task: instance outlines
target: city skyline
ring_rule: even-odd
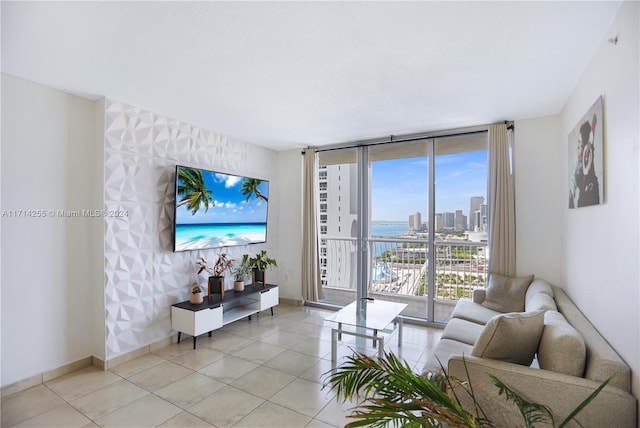
[[[422,158],[407,158],[372,162],[371,219],[377,222],[407,222],[409,215],[419,212],[428,214],[427,191],[427,157]],[[468,217],[470,198],[480,196],[486,198],[487,174],[487,151],[476,151],[437,156],[435,160],[436,176],[436,213],[461,211]]]

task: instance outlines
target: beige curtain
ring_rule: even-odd
[[[516,262],[515,235],[516,231],[515,220],[515,202],[513,178],[511,169],[509,139],[508,131],[505,124],[489,126],[489,156],[488,165],[489,173],[488,193],[489,215],[489,271],[508,276],[516,276]]]
[[[302,265],[302,292],[304,301],[317,301],[323,298],[320,278],[319,263],[319,249],[317,225],[317,202],[315,181],[318,162],[317,152],[312,149],[307,149],[304,153],[303,222],[303,242]]]

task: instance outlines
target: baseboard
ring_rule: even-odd
[[[166,338],[108,360],[104,360],[95,356],[89,356],[62,366],[30,377],[6,386],[0,388],[0,397],[4,397],[47,382],[54,379],[84,368],[86,367],[93,366],[101,370],[107,370],[138,357],[147,354],[177,341],[177,335],[175,334]]]
[[[282,304],[294,306],[301,306],[305,305],[303,300],[293,299],[284,298],[280,297],[279,300],[279,304]],[[277,308],[277,307],[278,306],[274,307]]]
[[[9,385],[5,386],[0,389],[0,396],[3,398],[8,395],[13,394],[44,383],[56,378],[73,372],[92,365],[93,357],[86,357],[76,361],[62,366],[30,377]]]

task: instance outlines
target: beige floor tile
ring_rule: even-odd
[[[151,353],[141,356],[112,368],[109,370],[125,378],[129,377],[149,368],[166,362],[165,359]]]
[[[224,357],[224,352],[206,347],[201,346],[191,352],[182,353],[171,359],[171,361],[190,369],[196,371]]]
[[[344,427],[347,423],[355,421],[354,419],[346,417],[352,413],[352,412],[357,403],[353,401],[338,401],[333,398],[315,417],[315,419],[335,427]]]
[[[301,341],[306,340],[306,338],[293,333],[278,330],[273,334],[260,340],[261,342],[266,343],[277,346],[283,348],[292,348]]]
[[[80,428],[92,424],[92,421],[70,405],[66,403],[61,405],[22,422],[14,427],[26,428],[24,427],[34,427],[53,428],[57,427],[64,428]]]
[[[172,362],[165,362],[138,373],[128,378],[128,380],[149,391],[153,392],[192,373],[193,371]]]
[[[305,428],[333,428],[333,426],[331,425],[316,419],[314,419],[308,424],[307,424]],[[338,426],[342,428],[343,425]]]
[[[228,355],[223,358],[199,370],[198,372],[224,383],[229,384],[258,367],[259,365],[250,361],[229,355]]]
[[[186,339],[182,338],[181,343],[173,343],[167,346],[157,349],[151,353],[155,355],[168,360],[175,357],[180,354],[185,352],[189,352],[193,350],[193,345],[190,335]],[[206,337],[207,336],[202,336],[198,339],[198,343]]]
[[[290,348],[291,350],[320,358],[325,357],[330,354],[331,348],[331,342],[322,340],[315,338],[308,338],[304,337],[292,346]]]
[[[46,386],[67,401],[70,401],[97,390],[103,387],[122,380],[121,377],[109,371],[104,371],[94,367],[87,367],[87,368],[77,371],[45,383]]]
[[[280,354],[265,363],[264,365],[271,368],[296,376],[300,375],[313,366],[320,359],[315,357],[289,350],[286,350]]]
[[[97,390],[70,402],[71,404],[85,415],[93,420],[95,420],[112,412],[150,393],[142,388],[126,380],[122,380]]]
[[[322,389],[322,385],[299,378],[289,384],[278,393],[271,398],[270,401],[314,418],[331,400],[333,396],[332,392],[326,389]]]
[[[184,411],[175,416],[164,423],[158,426],[158,428],[215,428],[214,425],[210,424],[188,412]]]
[[[235,381],[230,385],[247,392],[265,399],[268,399],[294,380],[295,376],[263,366],[260,366]]]
[[[261,426],[326,428],[343,426],[352,420],[345,417],[356,404],[335,402],[334,392],[322,386],[331,367],[330,356],[330,329],[323,320],[330,312],[314,308],[279,305],[273,318],[267,311],[250,322],[245,320],[230,325],[228,331],[215,330],[210,338],[205,334],[198,337],[197,349],[193,350],[191,337],[186,337],[181,344],[174,343],[117,366],[106,372],[90,367],[6,397],[2,401],[2,426],[8,428],[20,423],[24,426],[49,426],[62,420],[62,426],[98,427],[95,423],[106,426],[128,427],[160,426],[164,427]],[[386,349],[397,350],[418,372],[424,364],[425,351],[436,345],[442,331],[404,323],[403,349],[397,349],[397,335],[386,341]],[[339,346],[340,362],[355,349],[371,355],[377,354],[368,341],[365,347],[358,347],[354,337],[345,335]]]
[[[184,409],[188,408],[222,388],[225,384],[202,374],[198,373],[193,373],[156,391],[155,394]]]
[[[43,385],[38,385],[2,398],[1,405],[1,426],[5,427],[9,427],[26,420],[64,404],[64,400]]]
[[[234,428],[266,428],[271,427],[275,428],[290,427],[304,427],[310,422],[311,418],[286,408],[270,402],[265,402],[252,412],[234,425]]]
[[[114,427],[117,428],[136,428],[155,427],[167,421],[182,411],[180,408],[152,394],[149,394],[115,411],[96,420],[97,424],[104,428]]]
[[[258,364],[263,364],[285,351],[286,349],[265,343],[259,342],[254,342],[242,348],[233,352],[234,356],[248,360]]]
[[[273,327],[269,327],[253,323],[236,330],[232,330],[233,334],[251,339],[255,339],[260,340],[268,337],[279,331]]]
[[[211,339],[207,336],[198,339],[198,345],[221,351],[227,353],[229,353],[248,345],[254,341],[248,338],[218,330],[213,332]]]
[[[201,401],[190,408],[189,412],[214,425],[221,428],[232,426],[250,413],[265,401],[260,398],[230,386],[226,386],[207,398]]]
[[[328,373],[332,368],[331,361],[327,359],[321,359],[316,362],[311,368],[302,373],[299,377],[306,380],[318,383],[323,384],[326,380]]]

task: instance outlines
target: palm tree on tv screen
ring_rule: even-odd
[[[267,202],[268,198],[260,191],[258,187],[262,182],[262,180],[249,178],[244,178],[242,181],[242,186],[240,190],[242,195],[246,196],[245,200],[247,203],[253,194],[259,200]]]
[[[201,206],[208,212],[209,206],[215,206],[215,202],[212,195],[211,190],[206,187],[202,171],[197,169],[183,167],[179,167],[178,170],[179,183],[177,189],[178,196],[184,196],[177,205],[180,206],[187,204],[187,208],[195,215],[199,210]]]

